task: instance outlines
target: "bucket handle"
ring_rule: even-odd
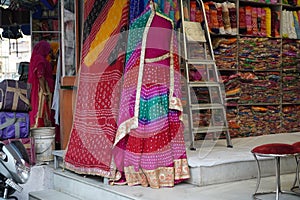
[[[36,152],[38,154],[42,154],[46,152],[52,145],[53,141],[52,141],[49,146],[48,145],[46,149],[45,147],[45,150],[41,152],[40,153]]]

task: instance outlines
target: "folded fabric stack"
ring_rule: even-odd
[[[30,131],[29,112],[31,108],[30,101],[31,85],[23,81],[12,80],[4,79],[0,84],[0,139],[3,143],[7,143],[13,140],[20,140],[25,146],[31,159],[31,164],[35,164],[34,139],[30,135]]]
[[[283,103],[300,103],[300,70],[299,66],[300,58],[300,42],[296,40],[287,39],[283,39],[283,44],[282,63],[283,67],[282,80],[282,90],[283,100],[282,98]]]
[[[241,137],[250,136],[256,136],[269,134],[280,133],[281,129],[280,128],[281,125],[280,120],[280,106],[240,106],[239,108],[240,132],[241,133],[239,133]]]
[[[283,106],[282,111],[282,132],[299,132],[300,130],[299,117],[300,119],[300,105],[289,105],[287,106]]]
[[[280,93],[278,92],[280,89],[280,72],[246,72],[244,73],[240,73],[241,79],[241,94],[240,96],[239,103],[243,104],[264,103],[272,103],[279,104],[280,102]]]
[[[207,87],[193,87],[191,90],[191,100],[192,104],[197,104],[210,103],[210,98],[209,91]]]
[[[210,1],[204,3],[205,9],[206,18],[208,23],[209,29],[211,33],[220,34],[229,34],[236,35],[237,33],[237,23],[236,4],[231,2],[225,2],[221,3]],[[190,16],[189,20],[192,21],[203,23],[204,16],[202,10],[198,4],[194,1],[190,1],[190,11],[189,16]]]
[[[225,88],[226,94],[226,105],[229,106],[237,106],[240,94],[241,88],[240,75],[238,74],[233,74],[231,75],[223,75],[221,78],[223,82]]]
[[[206,109],[204,110],[194,110],[192,114],[193,118],[193,122],[194,128],[207,128],[210,126],[222,126],[224,123],[223,113],[222,115],[223,110],[221,109],[217,109],[209,110],[211,109]]]
[[[244,37],[239,40],[239,58],[240,60],[239,65],[239,69],[242,70],[276,70],[281,68],[280,56],[281,43],[280,39],[258,38],[254,38]]]
[[[282,102],[285,103],[300,103],[300,72],[290,71],[286,70],[288,71],[284,71],[282,75]]]
[[[297,67],[300,60],[300,41],[298,40],[287,39],[283,39],[282,42],[282,66],[283,70],[296,70],[300,71],[300,68],[298,67]]]
[[[282,36],[283,38],[300,39],[300,24],[299,20],[300,16],[300,11],[293,11],[283,10],[282,13]]]
[[[222,74],[221,79],[224,85],[226,98],[225,97],[226,103],[226,114],[229,130],[231,137],[238,137],[239,133],[239,128],[238,111],[237,107],[240,93],[240,78],[239,74],[230,74],[228,75],[223,75]]]
[[[211,114],[210,110],[196,110],[198,111],[193,111],[192,115],[193,117],[193,124],[194,128],[201,128],[208,127],[210,123],[211,119]]]
[[[273,10],[269,7],[262,7],[244,6],[240,6],[239,9],[239,32],[240,34],[251,35],[255,36],[280,37],[280,12]]]
[[[231,137],[239,137],[240,128],[238,116],[238,111],[237,107],[227,107],[226,114],[227,119],[228,123],[229,130]]]
[[[237,39],[235,38],[227,38],[219,37],[217,38],[213,38],[213,44],[214,54],[216,62],[218,69],[237,69],[237,44]]]

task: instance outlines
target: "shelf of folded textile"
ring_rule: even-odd
[[[212,39],[212,43],[214,52],[214,56],[216,61],[217,68],[220,70],[236,70],[238,65],[237,56],[238,52],[237,49],[237,38],[235,37],[221,37],[217,36],[219,37],[213,37]]]
[[[239,70],[280,70],[281,66],[281,62],[280,58],[281,52],[280,53],[281,47],[281,39],[262,38],[256,37],[251,38],[247,37],[241,37],[239,40],[239,50],[238,48],[239,56]]]
[[[282,108],[282,132],[299,132],[300,130],[299,117],[300,119],[300,105],[293,105],[289,104],[291,105],[283,105]]]
[[[263,72],[259,71],[261,72],[241,72],[239,73],[241,77],[241,90],[240,95],[239,104],[257,104],[261,103],[272,104],[278,104],[280,103],[281,95],[279,91],[280,91],[280,72]]]
[[[248,106],[240,106],[239,108],[239,112],[240,136],[246,137],[251,136],[258,136],[262,135],[280,133],[281,122],[280,105],[259,105],[253,106],[255,105],[250,105]]]

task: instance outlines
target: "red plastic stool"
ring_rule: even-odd
[[[296,170],[296,174],[293,186],[292,186],[291,190],[296,193],[300,195],[300,181],[299,177],[300,159],[300,142],[297,142],[291,145],[296,149],[296,151],[295,157],[297,165]]]
[[[276,195],[276,200],[279,200],[279,194],[282,193],[294,195],[296,195],[297,194],[293,192],[283,191],[281,190],[280,171],[280,158],[284,157],[295,156],[296,152],[296,149],[292,145],[280,143],[269,143],[271,144],[266,144],[258,146],[252,149],[251,151],[254,156],[255,159],[258,167],[258,172],[256,189],[254,195],[253,193],[253,198],[256,199],[258,195],[263,195],[275,193]],[[259,193],[256,191],[258,191],[261,179],[261,173],[260,164],[258,158],[257,159],[258,156],[263,157],[270,157],[274,158],[275,162],[276,176],[276,191],[268,192],[263,192]]]

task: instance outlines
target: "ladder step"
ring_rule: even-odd
[[[186,63],[189,64],[195,65],[200,64],[206,64],[215,65],[215,60],[210,60],[196,59],[187,59]]]
[[[193,104],[190,106],[192,110],[201,110],[216,109],[224,109],[224,105],[215,103],[213,104]]]
[[[197,133],[203,133],[218,132],[223,132],[228,130],[229,129],[225,126],[211,126],[209,127],[193,128],[193,132],[194,134]]]
[[[182,27],[181,31],[183,35],[183,53],[181,50],[183,57],[184,69],[186,81],[185,80],[186,90],[187,108],[189,120],[189,131],[190,135],[191,149],[195,151],[194,143],[197,133],[210,133],[225,132],[228,147],[232,147],[229,130],[227,122],[226,110],[223,101],[224,88],[222,86],[219,77],[218,68],[214,57],[213,46],[211,40],[209,29],[205,13],[206,11],[203,0],[197,0],[198,4],[202,9],[201,13],[205,24],[202,28],[202,23],[198,23],[182,20]],[[198,120],[201,120],[201,114],[208,118],[211,117],[211,119],[202,119],[208,122],[211,122],[212,126],[194,126],[203,124]],[[180,0],[181,14],[181,19],[185,19],[184,10],[184,1]],[[198,76],[199,73],[202,77]]]
[[[196,81],[192,82],[190,82],[192,81],[188,82],[188,86],[191,87],[220,87],[220,83],[216,82],[199,82],[201,81],[195,82]]]

